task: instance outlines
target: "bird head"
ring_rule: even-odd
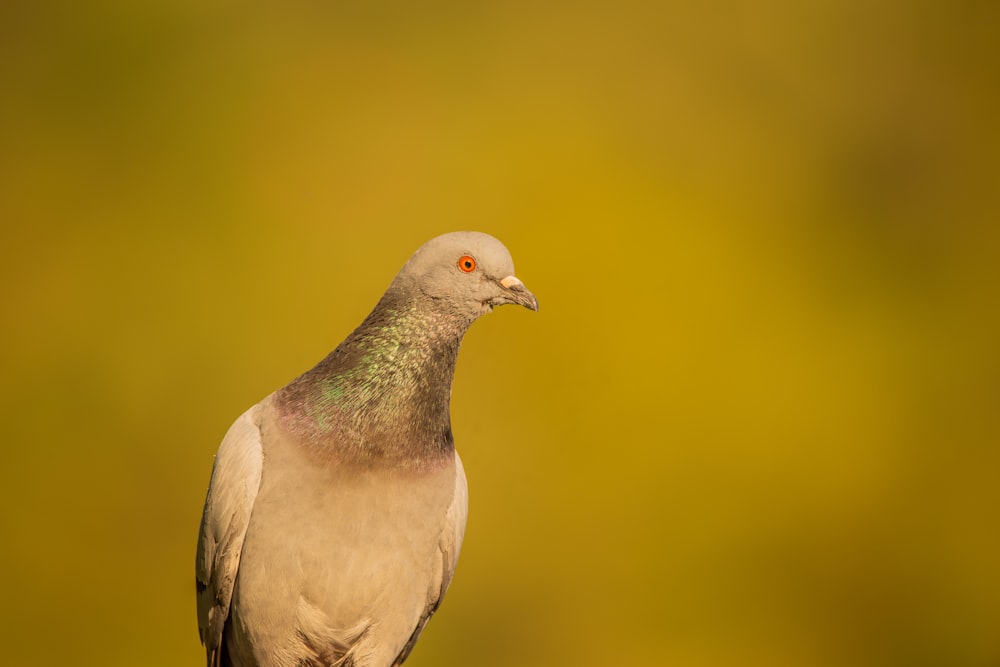
[[[408,290],[418,292],[443,309],[464,317],[474,319],[490,311],[496,306],[508,304],[519,305],[538,311],[537,299],[514,274],[513,262],[509,253],[500,241],[486,234],[477,232],[455,232],[436,237],[423,245],[411,258],[393,281]]]

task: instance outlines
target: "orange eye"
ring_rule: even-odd
[[[475,270],[477,264],[475,258],[469,255],[465,255],[460,257],[458,261],[458,266],[463,272],[470,273]]]

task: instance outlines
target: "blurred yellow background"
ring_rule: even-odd
[[[157,1],[5,4],[0,12],[1,401],[6,446],[0,472],[0,566],[4,574],[0,626],[5,664],[202,665],[195,620],[193,564],[198,523],[214,452],[228,425],[248,406],[324,357],[363,317],[413,250],[435,234],[468,227],[504,240],[542,310],[503,309],[476,324],[465,341],[454,388],[453,423],[471,485],[471,517],[456,581],[407,666],[984,666],[1000,664],[1000,205],[1000,4],[983,2],[866,1],[463,3]]]

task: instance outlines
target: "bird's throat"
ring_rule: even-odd
[[[469,324],[415,303],[396,303],[384,298],[364,322],[322,362],[279,391],[276,397],[286,428],[304,445],[336,460],[370,464],[423,465],[453,451],[449,409],[451,387],[459,346]]]

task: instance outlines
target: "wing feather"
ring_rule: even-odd
[[[242,549],[256,495],[259,489],[263,459],[259,417],[262,407],[258,404],[239,417],[226,434],[216,455],[200,528],[196,564],[196,578],[199,633],[206,650],[208,667],[216,667],[221,664],[223,632],[229,612]]]
[[[428,603],[411,636],[394,662],[392,667],[398,667],[406,660],[429,619],[437,610],[454,574],[463,540],[468,512],[468,488],[463,465],[456,450],[455,455],[456,478],[454,496],[447,512],[445,525],[441,535],[439,546],[441,558],[441,571],[439,577],[429,591]]]

